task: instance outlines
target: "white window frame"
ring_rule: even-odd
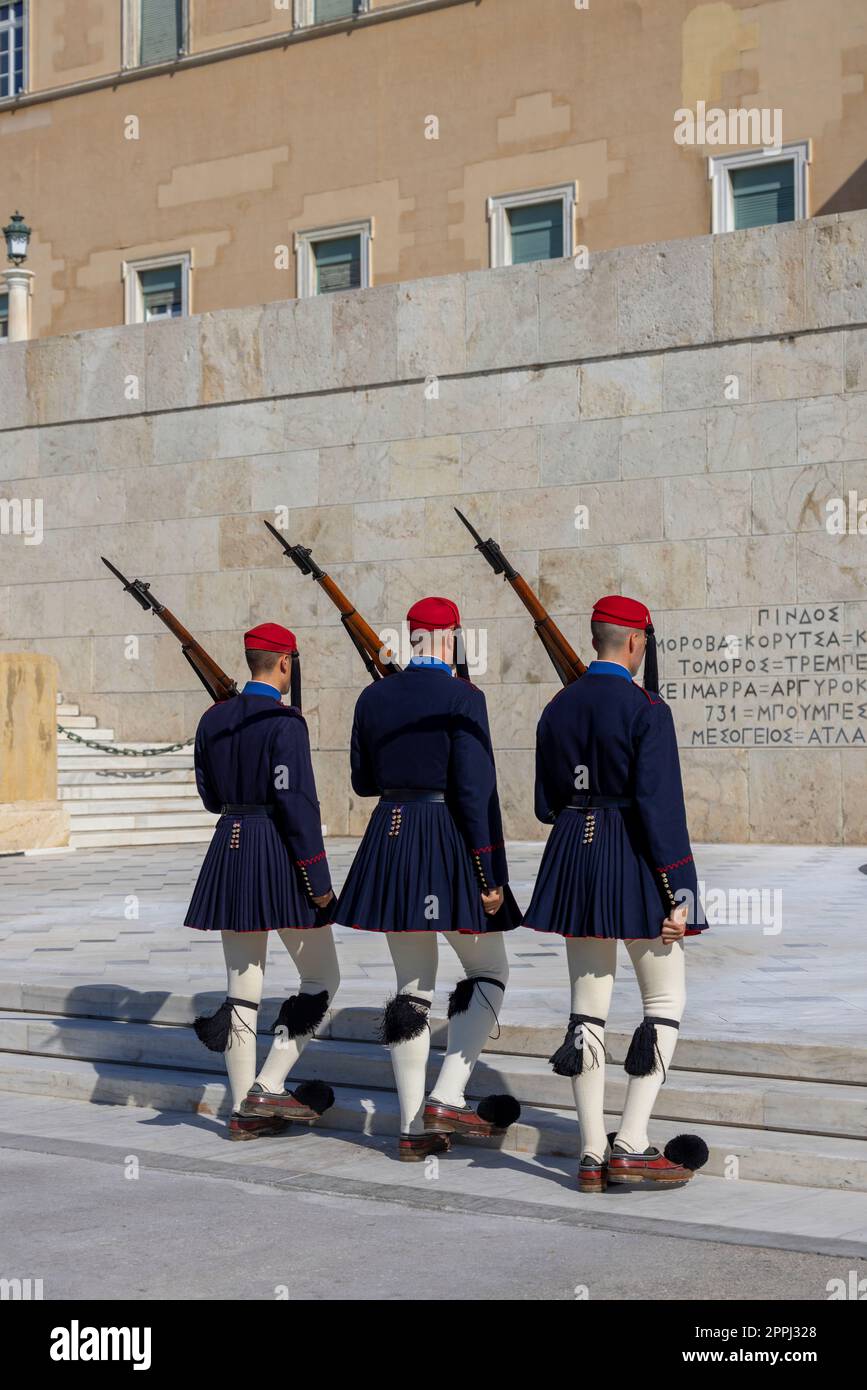
[[[575,214],[578,192],[577,180],[565,184],[510,194],[488,197],[487,202],[487,215],[489,223],[490,262],[491,268],[501,268],[513,264],[511,238],[508,211],[513,208],[561,200],[563,205],[563,258],[573,257],[575,245]]]
[[[141,34],[141,0],[122,0],[122,29],[121,42],[123,71],[142,67],[140,60]],[[183,0],[182,43],[178,57],[187,55],[190,50],[190,20],[191,0]]]
[[[336,226],[307,230],[295,233],[294,246],[296,258],[296,295],[299,299],[316,297],[316,261],[313,247],[314,243],[356,235],[360,236],[360,285],[356,288],[365,289],[372,286],[372,242],[374,235],[374,222],[372,218]]]
[[[324,23],[346,22],[368,12],[370,8],[370,0],[361,0],[357,13],[346,17],[342,20],[328,21],[315,21],[315,0],[294,0],[294,7],[293,22],[295,28],[317,27]]]
[[[808,216],[809,200],[809,166],[812,158],[811,141],[808,140],[708,158],[708,177],[712,186],[711,230],[713,234],[734,231],[734,203],[730,173],[734,169],[759,166],[764,163],[794,162],[794,219],[801,220]]]
[[[122,277],[124,285],[125,314],[124,319],[125,324],[144,323],[144,299],[139,272],[171,266],[181,266],[181,318],[189,317],[191,310],[191,286],[192,252],[176,252],[156,257],[132,261],[124,261],[122,265]]]
[[[20,90],[5,97],[0,98],[0,102],[14,102],[17,97],[28,91],[29,83],[29,32],[30,0],[24,0],[23,11],[22,38],[23,51],[22,56],[23,60],[22,67],[22,86]],[[7,23],[6,27],[10,30],[10,36],[14,35],[15,25]],[[10,56],[13,62],[13,77],[14,75],[14,49],[10,47]]]

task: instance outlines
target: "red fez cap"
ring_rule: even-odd
[[[592,610],[591,621],[642,630],[652,627],[651,615],[645,604],[629,597],[618,595],[608,595],[597,601]]]
[[[278,624],[272,623],[262,623],[244,634],[244,644],[245,650],[262,650],[282,654],[290,654],[297,651],[297,642],[294,634],[288,629]]]
[[[457,605],[451,600],[441,597],[432,596],[421,599],[411,606],[407,614],[407,621],[411,631],[418,629],[433,631],[460,627],[460,615]]]

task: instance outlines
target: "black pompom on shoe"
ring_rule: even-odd
[[[477,1114],[484,1121],[490,1124],[496,1129],[505,1130],[519,1119],[521,1112],[521,1107],[519,1103],[513,1096],[505,1094],[492,1094],[482,1099],[477,1106]]]
[[[301,1082],[292,1092],[296,1100],[301,1104],[314,1111],[320,1116],[334,1105],[335,1095],[331,1086],[324,1082],[317,1080]]]
[[[707,1163],[709,1158],[709,1152],[707,1144],[700,1136],[692,1134],[681,1134],[671,1139],[666,1145],[664,1151],[664,1157],[673,1163],[692,1171],[697,1171]]]

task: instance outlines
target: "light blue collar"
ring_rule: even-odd
[[[624,677],[632,683],[633,678],[630,672],[623,666],[615,662],[600,660],[594,660],[587,668],[586,675],[614,675]]]
[[[451,676],[452,672],[451,666],[439,659],[432,656],[427,656],[423,657],[412,657],[409,663],[409,667],[416,668],[435,668],[444,671]]]
[[[243,688],[241,693],[245,695],[267,696],[280,701],[282,698],[280,691],[271,685],[260,681],[248,680]]]

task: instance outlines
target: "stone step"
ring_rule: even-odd
[[[104,812],[91,811],[89,802],[82,804],[89,809],[83,810],[77,808],[70,812],[70,830],[77,835],[99,831],[123,831],[185,829],[201,826],[213,829],[218,817],[192,802],[173,811],[159,805],[155,808],[150,806],[138,812],[124,808],[120,810],[110,807]]]
[[[209,823],[214,824],[217,817],[205,811],[197,795],[156,797],[139,789],[137,798],[129,796],[121,799],[92,797],[83,799],[59,798],[65,802],[72,825],[79,828],[101,828],[94,823],[99,818],[107,818],[107,828],[111,828],[114,823],[127,824],[128,818],[143,815],[163,817],[175,813],[182,813],[187,821],[190,815],[199,814],[209,816]]]
[[[87,729],[91,730],[97,728],[97,720],[95,716],[89,715],[82,715],[77,712],[78,707],[65,707],[57,706],[57,719],[60,724],[75,729]],[[64,713],[65,708],[76,713]]]
[[[65,702],[61,698],[56,705],[56,712],[58,719],[73,718],[80,717],[80,707],[76,704]]]
[[[81,736],[91,740],[109,744],[115,741],[114,729],[97,727],[94,719],[92,726],[81,731]],[[69,752],[70,747],[83,747],[87,745],[78,745],[74,739],[70,739],[66,733],[58,732],[58,747],[59,751],[62,744],[63,753]],[[78,733],[77,729],[73,727],[71,732]]]
[[[169,809],[178,809],[192,802],[201,807],[195,780],[192,775],[184,782],[148,781],[141,779],[111,783],[104,778],[96,777],[91,782],[66,785],[59,788],[59,799],[69,803],[70,814],[75,815],[75,805],[91,803],[95,806],[124,810],[141,801],[149,806],[164,801]]]
[[[128,830],[117,831],[97,830],[79,832],[71,829],[70,836],[70,844],[73,849],[87,848],[124,847],[142,845],[204,843],[211,839],[212,829],[209,825],[186,829],[172,828],[168,829]]]
[[[106,756],[93,767],[80,760],[58,767],[58,787],[87,786],[102,788],[113,786],[165,786],[171,784],[195,784],[193,767],[180,767],[175,763],[164,767],[162,759],[132,759]],[[135,760],[135,768],[127,766]]]
[[[162,988],[145,993],[119,985],[96,982],[71,986],[52,977],[42,979],[0,980],[0,1010],[133,1022],[189,1026],[198,1014],[212,1012],[225,997],[221,991],[203,991],[194,995]],[[743,1039],[702,1038],[686,1034],[679,1039],[676,1057],[677,1070],[805,1082],[822,1081],[863,1088],[867,1070],[867,1047],[800,1044]],[[329,1011],[319,1031],[319,1037],[354,1042],[378,1042],[382,1007],[353,1001],[367,995],[348,981],[337,998],[348,1001]],[[499,1027],[499,1036],[488,1039],[485,1052],[547,1059],[563,1040],[562,1029],[508,1022],[508,1003]],[[606,1047],[612,1064],[623,1066],[631,1035],[611,1028],[606,1032]],[[433,1046],[444,1047],[448,1022],[435,1011],[430,1019]],[[260,1028],[269,1029],[279,1009],[279,998],[265,997],[260,1013]]]
[[[867,1092],[864,1087],[679,1071],[675,1067],[669,1073],[656,1108],[657,1119],[695,1125],[720,1124],[867,1140]],[[0,1014],[0,1051],[223,1073],[223,1056],[204,1052],[191,1028],[58,1017],[8,1011]],[[502,1091],[536,1107],[567,1109],[572,1102],[571,1083],[565,1078],[556,1076],[541,1058],[485,1053],[474,1070],[469,1094],[476,1097]],[[382,1045],[341,1040],[315,1040],[305,1053],[305,1074],[334,1084],[393,1089],[390,1055]],[[628,1079],[620,1066],[610,1066],[606,1078],[606,1104],[615,1110],[622,1109]],[[436,1052],[431,1059],[428,1081],[432,1085],[442,1056]],[[271,1043],[263,1033],[258,1040],[261,1058]]]
[[[172,760],[175,766],[192,765],[193,755],[192,747],[170,753],[162,750],[172,748],[172,744],[119,742],[115,746],[119,749],[131,750],[132,752],[102,753],[70,740],[63,740],[58,749],[58,760],[81,759],[97,756],[104,758],[112,757],[132,761],[141,759],[148,760],[152,758]],[[161,749],[157,754],[143,753],[143,749]]]
[[[153,773],[159,771],[193,772],[192,759],[185,755],[155,755],[145,757],[102,753],[68,744],[58,754],[58,776],[66,773],[97,772],[109,775],[126,774],[132,771]]]
[[[0,1055],[0,1091],[215,1115],[229,1112],[226,1084],[209,1071],[188,1071],[5,1053]],[[730,1178],[736,1163],[739,1178],[827,1188],[867,1191],[867,1144],[860,1140],[807,1136],[710,1124],[701,1129],[711,1151],[705,1173]],[[399,1129],[399,1114],[395,1092],[368,1087],[336,1086],[334,1106],[318,1124],[319,1130],[395,1136]],[[502,1140],[474,1141],[480,1145],[515,1151],[577,1157],[578,1132],[574,1112],[526,1106],[519,1121]],[[662,1146],[677,1128],[669,1121],[653,1119],[650,1128],[651,1141]],[[295,1081],[308,1078],[304,1065],[300,1065]],[[615,1117],[605,1117],[609,1128],[614,1127]]]

